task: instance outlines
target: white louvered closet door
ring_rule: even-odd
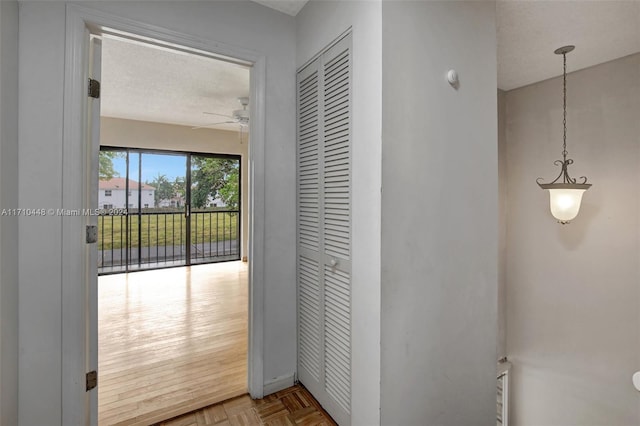
[[[297,226],[298,242],[297,274],[298,292],[298,378],[340,425],[350,425],[351,381],[351,73],[351,36],[347,35],[299,72],[297,80],[298,102]]]

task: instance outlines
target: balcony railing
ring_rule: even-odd
[[[98,273],[103,274],[108,273],[215,262],[240,259],[240,230],[239,211],[225,210],[215,211],[191,211],[190,218],[186,218],[184,212],[131,212],[127,215],[100,215],[98,219]]]

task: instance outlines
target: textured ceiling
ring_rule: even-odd
[[[607,0],[593,1],[578,0],[568,1],[528,1],[498,0],[497,5],[498,57],[498,86],[505,91],[557,76],[562,75],[562,58],[553,53],[556,48],[569,44],[575,45],[576,49],[567,55],[568,71],[574,71],[635,53],[640,52],[640,1],[611,1]]]
[[[251,0],[268,7],[290,15],[295,17],[299,11],[304,7],[308,0]]]
[[[106,37],[103,39],[101,115],[110,117],[193,126],[201,126],[228,120],[226,117],[203,114],[209,112],[230,116],[233,110],[242,109],[237,97],[249,97],[249,67],[210,58]],[[239,131],[239,124],[220,124],[211,128]]]
[[[576,44],[576,49],[568,55],[568,71],[574,71],[635,53],[640,52],[640,0],[619,1],[611,0],[588,1],[584,0],[558,1],[497,0],[498,86],[505,91],[562,75],[562,59],[552,52],[558,47],[568,44]],[[241,108],[236,98],[249,95],[249,68],[215,59],[109,38],[103,40],[102,114],[112,117],[195,126],[200,126],[227,120],[223,117],[203,113],[210,112],[231,116],[233,110]],[[253,0],[294,16],[304,5],[307,0]],[[240,127],[235,124],[225,124],[212,127],[237,131]]]

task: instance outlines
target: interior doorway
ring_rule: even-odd
[[[249,124],[250,67],[245,64],[188,53],[184,51],[107,35],[102,38],[102,88],[100,126],[100,146],[111,154],[112,176],[100,176],[98,188],[98,272],[110,273],[98,279],[98,419],[100,424],[151,424],[247,392],[249,323],[249,290],[247,261],[249,216],[247,211]],[[215,173],[221,173],[230,185],[223,187],[214,183]],[[178,162],[184,165],[181,174],[173,176],[170,164]],[[220,259],[225,263],[205,264]],[[145,270],[159,267],[172,269]]]

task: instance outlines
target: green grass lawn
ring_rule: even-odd
[[[139,217],[135,214],[128,216],[99,216],[98,221],[98,250],[104,250],[119,249],[126,246],[126,233],[128,220],[129,242],[131,247],[146,247],[180,245],[184,245],[186,241],[186,219],[183,213],[170,213],[172,214],[150,215],[143,214]],[[214,212],[194,212],[191,216],[191,243],[194,244],[233,240],[238,239],[238,213]],[[141,232],[141,240],[139,236],[139,228]]]

